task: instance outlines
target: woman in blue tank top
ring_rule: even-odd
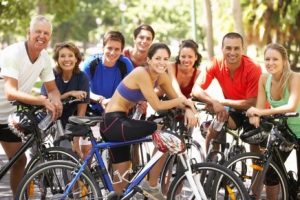
[[[252,107],[246,111],[250,119],[250,123],[258,127],[260,122],[259,116],[264,116],[290,112],[300,112],[300,74],[291,71],[289,65],[287,51],[282,45],[276,44],[269,44],[264,53],[265,66],[267,71],[269,74],[262,74],[259,81],[259,86],[256,107]],[[272,174],[271,169],[267,173],[266,188],[267,186],[267,199],[275,199],[279,189],[279,183],[276,179],[276,175]],[[293,132],[299,140],[300,136],[300,117],[288,119],[288,126]],[[281,152],[283,160],[286,160],[290,152]],[[270,104],[271,108],[266,108],[266,103]]]
[[[183,97],[178,97],[171,85],[171,82],[166,71],[170,56],[170,51],[167,45],[160,43],[155,43],[149,48],[147,59],[147,67],[137,67],[127,76],[122,80],[107,106],[105,110],[104,119],[103,123],[100,125],[101,129],[101,135],[105,141],[126,141],[136,139],[150,135],[152,135],[158,128],[156,123],[147,121],[130,119],[127,115],[130,109],[138,102],[142,100],[146,100],[151,105],[154,110],[165,110],[177,107],[186,108],[186,115],[188,118],[188,126],[193,126],[197,124],[197,119],[194,115],[194,108],[192,102]],[[130,167],[130,146],[117,148],[111,149],[111,156],[114,170],[118,170],[121,175]],[[150,173],[149,185],[155,188],[161,167],[162,167],[163,161],[159,161],[153,168]],[[170,100],[164,101],[160,101],[154,89],[158,85],[168,96]],[[121,193],[127,182],[122,182],[114,185],[116,191]]]

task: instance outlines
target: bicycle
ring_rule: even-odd
[[[246,152],[245,144],[241,141],[239,136],[243,131],[242,127],[240,127],[235,130],[228,128],[227,123],[228,122],[225,122],[218,134],[217,138],[210,141],[210,145],[207,153],[205,161],[208,162],[215,162],[221,164],[226,163],[224,162],[228,160],[232,157]],[[206,112],[206,120],[202,121],[201,125],[200,126],[201,135],[205,138],[208,130],[210,126],[214,123],[214,114],[209,111],[204,107],[200,110]],[[193,98],[193,102],[194,101],[201,105],[205,105],[204,103],[195,98]],[[238,112],[236,109],[229,107],[228,110],[230,112]],[[216,144],[221,146],[220,150],[216,150],[213,148]],[[228,136],[232,136],[232,140],[229,144],[227,141]],[[239,112],[243,113],[243,111]]]
[[[206,158],[207,163],[208,162],[215,162],[221,164],[223,164],[228,160],[233,157],[242,153],[246,152],[245,142],[244,144],[240,139],[240,135],[242,134],[243,130],[241,127],[236,130],[229,129],[227,126],[227,123],[225,123],[222,128],[217,138],[210,141],[210,144]],[[216,150],[212,147],[215,145],[221,145],[221,150]],[[232,137],[232,141],[231,142],[227,142],[228,135]]]
[[[150,116],[148,120],[156,121],[164,127],[162,128],[174,132],[179,135],[183,138],[187,149],[187,153],[192,161],[196,163],[202,163],[205,159],[205,155],[202,147],[199,142],[192,138],[193,128],[189,129],[185,128],[182,110],[178,109],[173,109],[164,112],[160,112],[155,115]],[[181,170],[182,170],[182,166],[176,164],[180,162],[178,156],[175,154],[169,154],[162,169],[159,181],[161,191],[165,195],[169,188],[171,180],[175,178],[176,174]],[[197,112],[201,112],[203,108],[202,104],[197,104]]]
[[[265,184],[271,184],[273,181],[273,185],[278,182],[280,188],[277,195],[278,199],[300,199],[299,174],[298,170],[298,176],[294,176],[295,173],[287,170],[282,159],[283,159],[280,151],[284,150],[288,154],[292,149],[296,149],[297,159],[297,169],[300,169],[299,162],[300,158],[299,149],[299,142],[287,125],[287,119],[290,117],[295,117],[299,115],[298,113],[287,113],[285,114],[278,114],[271,116],[261,117],[261,123],[260,127],[254,130],[245,133],[240,137],[246,141],[253,144],[258,144],[267,141],[265,149],[263,149],[263,153],[246,153],[238,155],[227,162],[225,166],[235,172],[243,182],[252,198],[265,198],[267,194]],[[272,173],[271,178],[269,173]]]
[[[38,126],[39,122],[43,118],[45,117],[44,108],[43,106],[35,106],[26,104],[19,102],[13,102],[13,105],[17,105],[17,111],[13,114],[16,119],[13,130],[17,135],[21,137],[24,143],[17,153],[7,162],[2,165],[0,169],[0,181],[11,167],[18,159],[21,155],[25,153],[29,148],[35,145],[37,151],[26,166],[25,170],[25,174],[31,170],[37,163],[43,162],[46,160],[60,159],[64,158],[72,161],[73,162],[78,162],[78,156],[70,150],[60,147],[50,147],[46,148],[46,143],[45,139],[50,133],[50,128],[44,131],[40,130]],[[74,102],[70,100],[64,102],[64,105]],[[56,138],[63,133],[56,132],[55,135]],[[55,121],[52,126],[55,127],[56,125]]]
[[[145,196],[153,198],[152,195],[144,190],[139,185],[144,178],[148,174],[152,167],[163,155],[162,151],[157,151],[148,163],[142,169],[141,168],[131,180],[126,179],[126,175],[130,173],[130,169],[124,176],[118,175],[119,179],[125,180],[128,184],[124,191],[122,196],[117,196],[113,189],[113,183],[102,158],[99,150],[109,148],[151,141],[151,137],[146,137],[131,141],[121,142],[97,142],[93,136],[90,127],[99,121],[87,120],[81,120],[75,117],[70,117],[69,120],[73,123],[75,127],[81,126],[90,131],[66,135],[66,137],[82,136],[89,137],[92,144],[92,148],[86,159],[81,163],[74,163],[66,161],[51,161],[41,164],[27,174],[22,180],[18,188],[17,195],[18,199],[38,199],[42,198],[61,199],[128,199],[134,196],[137,192]],[[248,195],[240,180],[227,168],[211,163],[203,163],[190,165],[188,156],[186,150],[180,154],[178,149],[183,150],[184,144],[180,138],[167,131],[163,131],[160,135],[155,136],[173,141],[172,145],[164,143],[167,148],[175,153],[179,153],[178,155],[184,169],[180,175],[181,178],[174,182],[173,187],[168,195],[168,199],[174,199],[182,189],[188,188],[189,194],[195,199],[216,199],[223,198],[224,194],[230,194],[237,199],[248,199]],[[211,191],[212,196],[207,196],[206,191],[202,190],[201,184],[205,184],[205,181],[200,182],[199,176],[206,171],[211,170],[221,174],[218,178],[225,184]],[[98,165],[95,165],[91,172],[87,166],[94,157]],[[181,186],[178,182],[187,179],[184,187],[178,187]],[[71,176],[65,177],[61,176],[62,172],[66,172]],[[35,188],[30,190],[30,183],[35,182]],[[28,195],[29,191],[33,195]],[[43,191],[47,188],[47,192]],[[46,194],[48,196],[41,196]],[[165,140],[161,139],[161,142]]]

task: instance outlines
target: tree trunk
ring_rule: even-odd
[[[244,37],[244,31],[242,17],[243,19],[241,4],[240,5],[240,0],[232,0],[232,11],[234,22],[235,31],[239,33]]]
[[[213,37],[213,23],[212,18],[211,5],[211,1],[209,0],[205,0],[204,3],[205,1],[206,18],[207,19],[206,26],[206,32],[207,44],[207,48],[209,59],[211,59],[214,55],[214,51],[213,46],[214,48]]]

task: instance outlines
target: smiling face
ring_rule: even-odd
[[[103,52],[104,64],[106,66],[112,66],[116,63],[122,52],[122,45],[120,41],[110,40],[108,40],[103,48]]]
[[[240,38],[224,38],[223,44],[222,48],[223,56],[229,68],[232,67],[237,67],[240,65],[241,59],[243,52],[243,47],[242,42]]]
[[[166,49],[160,48],[161,49],[157,49],[155,53],[153,54],[152,58],[148,58],[148,60],[149,68],[154,72],[158,74],[161,74],[165,72],[169,63],[169,59],[170,57],[169,53]]]
[[[64,71],[68,71],[72,72],[75,67],[76,64],[78,60],[77,59],[74,53],[74,52],[67,48],[63,48],[59,51],[58,56],[58,66]]]
[[[30,29],[28,33],[28,44],[29,46],[34,48],[34,50],[39,52],[46,48],[47,48],[49,42],[51,37],[51,26],[49,22],[41,21],[37,21]]]
[[[192,48],[185,47],[180,50],[179,59],[181,66],[186,68],[190,68],[192,69],[197,59],[197,56],[195,52]]]
[[[152,33],[149,31],[145,30],[141,30],[140,32],[134,40],[135,46],[137,50],[143,52],[147,52],[149,48],[152,43],[153,39]]]
[[[268,73],[273,74],[281,74],[283,70],[284,61],[283,60],[282,56],[279,51],[270,48],[266,50],[265,55],[264,62],[265,60],[265,66]]]

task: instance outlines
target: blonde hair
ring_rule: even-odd
[[[268,44],[264,52],[264,56],[265,55],[267,50],[272,49],[277,51],[278,52],[279,52],[282,57],[283,61],[283,66],[282,75],[279,82],[281,87],[281,91],[285,91],[284,90],[288,84],[290,77],[292,74],[292,70],[291,72],[290,65],[288,59],[288,55],[287,51],[285,47],[279,44],[275,43],[270,43],[272,44]]]

